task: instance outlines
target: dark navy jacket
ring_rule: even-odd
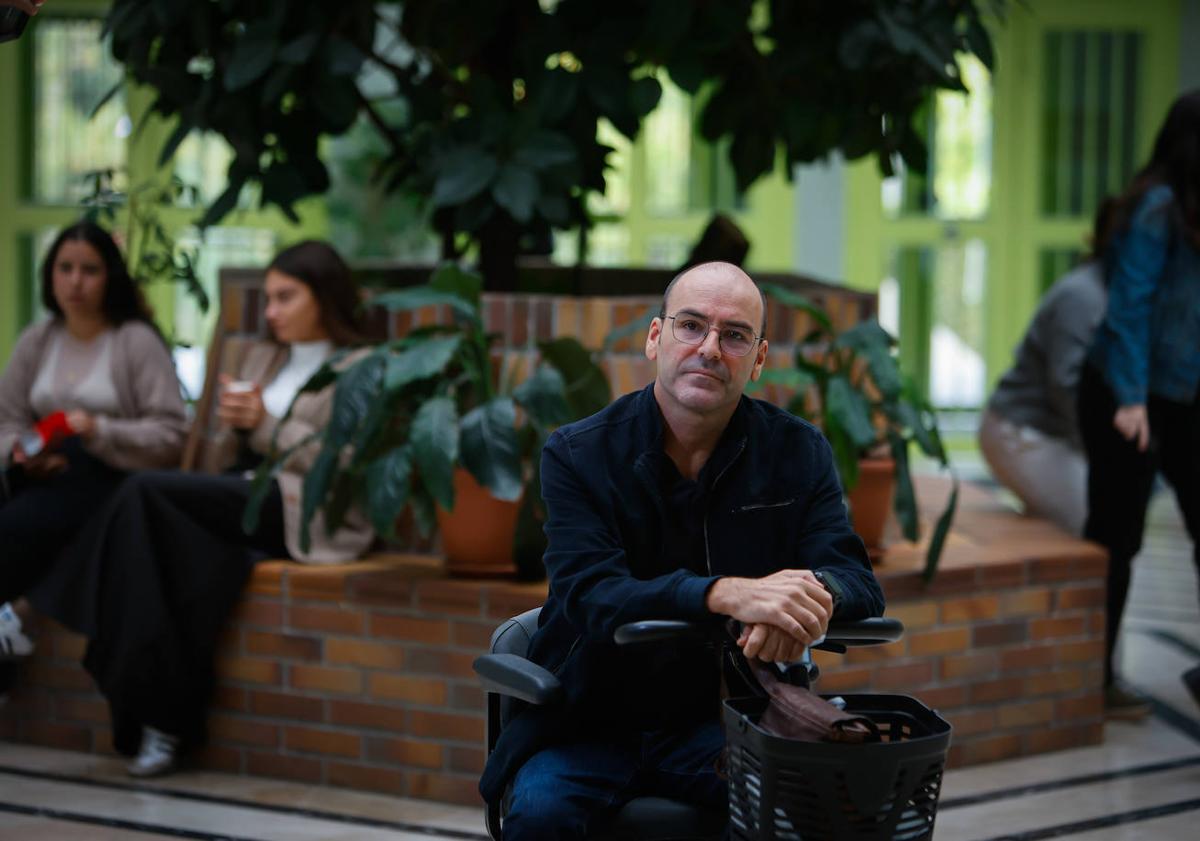
[[[651,386],[621,398],[596,415],[558,429],[547,442],[542,457],[542,490],[547,508],[545,563],[551,585],[529,653],[530,659],[558,674],[564,688],[564,702],[547,708],[525,707],[503,730],[480,781],[480,792],[488,802],[499,798],[512,775],[536,750],[582,737],[601,738],[606,730],[634,730],[686,724],[717,713],[718,691],[716,658],[681,646],[616,647],[614,630],[623,623],[650,618],[720,622],[704,605],[708,588],[722,575],[758,578],[786,568],[820,569],[841,597],[837,617],[851,619],[883,614],[883,597],[860,539],[851,531],[829,445],[817,428],[771,404],[743,397],[706,468],[710,488],[702,524],[704,555],[686,570],[664,562],[659,464],[663,458],[663,423]]]

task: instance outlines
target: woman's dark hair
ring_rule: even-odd
[[[359,311],[360,301],[358,288],[346,263],[331,245],[321,241],[307,240],[284,249],[271,262],[267,270],[275,270],[301,281],[311,289],[320,309],[322,323],[334,344],[341,346],[357,345],[366,342]]]
[[[1104,229],[1097,238],[1094,251],[1102,256],[1115,237],[1124,231],[1143,196],[1153,186],[1168,185],[1174,194],[1174,214],[1176,222],[1195,247],[1200,249],[1200,88],[1180,96],[1173,104],[1156,138],[1150,161],[1136,174],[1129,186],[1116,200],[1105,224],[1095,226]],[[1102,205],[1100,213],[1106,212]]]
[[[117,326],[131,320],[141,320],[154,327],[151,316],[139,289],[132,278],[118,247],[110,234],[91,220],[82,220],[62,230],[51,245],[42,264],[42,301],[45,308],[60,319],[64,314],[54,294],[53,285],[54,267],[59,251],[65,242],[82,240],[95,249],[105,264],[106,278],[102,309],[105,317],[111,325]]]

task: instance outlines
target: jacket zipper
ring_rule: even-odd
[[[709,576],[713,575],[711,560],[711,555],[708,532],[708,526],[709,512],[706,508],[702,524],[705,549],[706,568]],[[744,438],[740,443],[738,450],[714,480],[709,491],[715,490],[722,478],[740,457],[746,446],[746,442]]]
[[[734,509],[734,513],[738,513],[756,510],[770,509],[788,506],[797,501],[798,497],[775,503],[768,503],[750,504]]]

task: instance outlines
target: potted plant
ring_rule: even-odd
[[[374,348],[347,365],[344,352],[330,359],[301,389],[310,392],[337,383],[329,423],[316,435],[322,447],[303,482],[301,544],[309,541],[309,524],[318,507],[324,511],[329,529],[336,530],[352,503],[359,501],[379,534],[394,537],[396,518],[408,508],[421,535],[429,535],[440,521],[449,571],[465,574],[514,574],[529,578],[541,576],[541,522],[544,518],[538,483],[538,464],[545,439],[555,427],[599,410],[611,399],[607,379],[578,341],[568,338],[541,343],[541,360],[528,377],[518,383],[512,369],[495,364],[492,349],[498,336],[485,332],[480,303],[481,277],[447,263],[436,271],[427,285],[377,294],[371,304],[395,312],[439,305],[450,307],[454,323],[424,326]],[[456,536],[474,536],[496,566],[484,570],[478,556],[462,556]],[[285,450],[263,464],[256,479],[264,489],[273,469],[291,453]],[[257,516],[260,494],[253,495],[247,510],[248,524]],[[499,533],[489,531],[484,515],[499,518]],[[470,518],[467,524],[454,524],[455,511]]]
[[[793,368],[764,371],[758,385],[775,384],[795,391],[786,408],[822,428],[832,447],[836,466],[850,502],[852,522],[870,549],[877,548],[890,501],[906,539],[916,541],[919,537],[919,517],[908,457],[910,443],[947,469],[951,468],[940,436],[935,412],[914,382],[900,373],[895,354],[896,341],[875,320],[863,321],[843,331],[836,330],[827,314],[804,296],[781,286],[766,284],[763,291],[784,304],[806,313],[816,326],[797,345]],[[926,554],[924,577],[928,581],[935,572],[957,504],[958,481],[951,470],[952,488],[945,510],[938,517]]]

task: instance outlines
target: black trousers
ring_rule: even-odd
[[[86,452],[77,441],[70,440],[62,450],[69,463],[65,471],[45,480],[32,479],[18,466],[6,470],[9,496],[0,500],[0,603],[8,602],[24,594],[50,570],[56,556],[81,530],[90,517],[110,498],[126,474],[113,468]]]
[[[1088,515],[1083,536],[1104,546],[1109,553],[1106,642],[1106,686],[1113,680],[1113,654],[1129,587],[1132,560],[1141,547],[1147,510],[1156,472],[1161,472],[1173,489],[1193,544],[1193,558],[1200,575],[1200,553],[1196,539],[1200,536],[1200,395],[1188,405],[1150,395],[1147,405],[1151,434],[1150,445],[1145,453],[1137,450],[1136,443],[1124,439],[1112,425],[1117,406],[1115,396],[1099,372],[1088,364],[1082,374],[1078,400],[1080,426],[1088,458]]]
[[[221,632],[240,597],[255,562],[265,556],[286,557],[282,501],[276,484],[263,507],[258,529],[250,536],[242,532],[242,516],[250,491],[249,479],[155,470],[128,476],[108,505],[60,555],[52,571],[29,596],[36,608],[89,637],[84,664],[109,702],[116,750],[127,755],[137,751],[144,724],[181,737],[186,748],[203,742],[208,705],[214,686],[214,654]]]

